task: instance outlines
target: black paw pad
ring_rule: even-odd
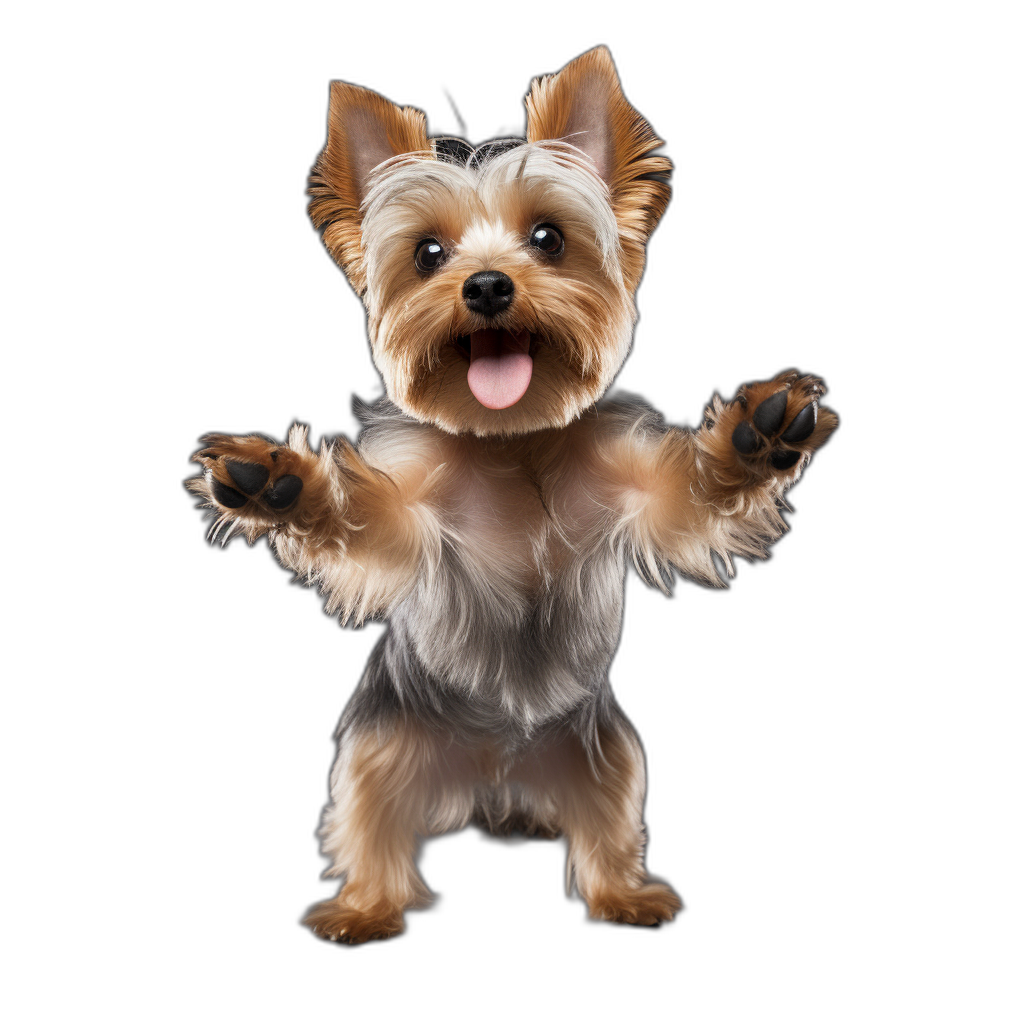
[[[269,471],[263,466],[258,464],[242,462],[235,460],[225,460],[225,465],[233,481],[244,494],[251,495],[258,494],[266,484],[269,477]]]
[[[817,405],[814,401],[801,410],[795,417],[781,437],[784,442],[798,443],[807,439],[815,428],[817,416]]]
[[[757,435],[748,422],[742,420],[735,429],[732,435],[732,442],[737,451],[746,455],[752,454],[761,446],[761,442]]]
[[[217,502],[228,508],[236,509],[241,507],[246,504],[247,500],[246,496],[233,488],[213,478],[211,486],[212,493]]]
[[[779,450],[774,452],[770,456],[770,462],[774,468],[781,471],[791,469],[801,457],[801,453],[797,451],[787,450]]]
[[[787,404],[787,393],[783,391],[775,394],[761,402],[753,413],[753,423],[764,435],[773,436],[781,426],[784,418]]]
[[[303,482],[298,476],[289,474],[281,477],[266,492],[263,496],[263,500],[275,511],[281,511],[292,505],[299,495],[303,487]]]

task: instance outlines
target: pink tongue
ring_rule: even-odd
[[[530,334],[525,330],[514,335],[506,331],[486,329],[473,332],[470,336],[471,349],[467,382],[475,398],[487,408],[498,410],[510,407],[523,397],[531,381],[533,362],[529,354]]]

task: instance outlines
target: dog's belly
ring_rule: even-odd
[[[599,694],[619,638],[623,591],[623,561],[610,547],[601,552],[563,558],[556,574],[514,573],[507,564],[485,564],[450,543],[445,545],[439,565],[392,614],[389,644],[406,649],[408,664],[402,669],[398,650],[394,651],[392,673],[404,673],[408,678],[395,681],[401,687],[429,687],[458,702],[469,716],[494,714],[499,721],[528,732],[553,720],[564,718]]]

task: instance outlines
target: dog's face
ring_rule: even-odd
[[[608,51],[597,47],[552,76],[536,80],[527,99],[527,139],[492,144],[475,151],[460,140],[428,139],[421,111],[397,107],[372,91],[332,82],[328,140],[310,178],[311,218],[366,305],[372,353],[391,399],[407,413],[454,433],[512,434],[565,425],[604,393],[628,354],[635,319],[633,296],[643,268],[645,243],[668,202],[670,161],[652,152],[661,140],[624,98]]]

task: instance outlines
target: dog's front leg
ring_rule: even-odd
[[[259,436],[208,435],[194,458],[205,471],[187,484],[217,515],[210,536],[225,538],[239,532],[251,542],[266,533],[279,560],[327,594],[327,611],[360,621],[369,615],[382,614],[409,591],[425,559],[438,557],[440,530],[437,509],[431,504],[432,476],[429,463],[412,458],[388,472],[370,466],[344,438],[313,452],[307,443],[305,427],[295,425],[285,446]]]
[[[205,505],[217,514],[210,538],[242,534],[251,542],[266,533],[304,538],[308,546],[324,546],[342,540],[344,507],[346,500],[338,465],[327,448],[317,455],[309,448],[304,428],[296,425],[290,431],[289,442],[283,445],[257,435],[237,436],[210,433],[202,439],[204,446],[192,458],[204,468],[203,475],[187,481],[188,488],[204,499]]]
[[[617,526],[640,573],[651,584],[663,586],[672,567],[711,585],[721,582],[711,554],[720,555],[731,572],[731,556],[763,557],[768,547],[787,527],[780,514],[782,493],[797,480],[813,454],[829,437],[839,423],[834,412],[818,405],[826,389],[819,379],[789,371],[769,381],[745,385],[729,403],[716,397],[705,411],[704,424],[696,431],[673,428],[629,432],[604,442],[606,485],[612,489],[607,502],[618,514]]]

